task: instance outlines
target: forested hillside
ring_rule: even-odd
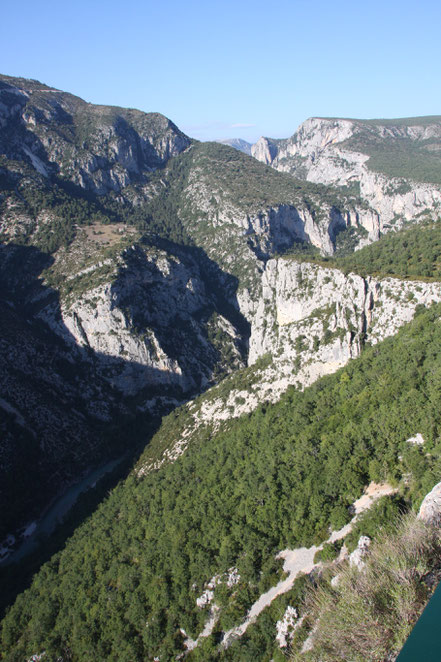
[[[441,280],[441,224],[438,222],[421,224],[417,227],[404,228],[401,232],[384,235],[378,242],[344,257],[331,261],[346,270],[364,274],[375,274],[385,276],[391,275],[402,278],[430,280]]]
[[[184,648],[181,627],[194,639],[203,627],[205,615],[195,604],[209,578],[237,566],[241,582],[231,590],[222,581],[214,593],[222,608],[215,632],[192,656],[219,660],[217,645],[222,632],[241,620],[252,602],[278,576],[274,554],[288,546],[310,545],[327,538],[328,527],[339,528],[349,519],[348,508],[370,480],[388,480],[400,485],[405,498],[416,504],[433,485],[440,470],[439,407],[441,376],[439,305],[428,311],[421,311],[414,322],[400,331],[397,337],[365,351],[364,355],[336,374],[323,379],[302,393],[291,389],[278,404],[261,408],[253,414],[228,424],[216,432],[209,426],[197,431],[185,455],[138,479],[135,473],[112,493],[94,516],[77,531],[66,548],[41,570],[29,591],[20,596],[3,623],[4,659],[18,660],[44,650],[48,658],[130,660],[159,656],[169,660]],[[169,417],[145,454],[152,453],[162,434],[177,437],[185,424],[185,410]],[[425,439],[424,451],[405,442],[418,430]],[[234,645],[221,655],[234,659]]]
[[[419,280],[426,282],[437,281],[441,279],[441,225],[439,221],[421,223],[416,226],[407,226],[398,231],[381,236],[379,240],[354,252],[349,246],[342,246],[332,257],[321,257],[310,247],[305,246],[301,252],[295,247],[287,251],[286,256],[291,256],[297,261],[309,261],[326,266],[338,268],[347,273],[355,273],[365,276],[374,276],[382,278],[391,276],[402,279]],[[350,238],[350,232],[345,235],[346,243]],[[337,235],[337,247],[340,242]]]

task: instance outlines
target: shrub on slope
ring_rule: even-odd
[[[345,659],[354,662],[376,662],[393,659],[402,647],[428,599],[430,592],[427,580],[429,573],[441,566],[441,532],[439,528],[426,524],[411,513],[398,520],[395,529],[380,537],[372,545],[364,567],[361,571],[354,567],[348,566],[342,571],[336,583],[321,581],[306,597],[306,607],[308,621],[315,624],[312,636],[313,649],[304,653],[297,652],[292,655],[291,662],[340,662]]]

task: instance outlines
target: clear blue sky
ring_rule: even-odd
[[[222,0],[162,0],[126,0],[122,2],[93,0],[65,3],[59,0],[25,0],[3,3],[0,48],[0,73],[33,78],[78,95],[90,102],[132,107],[166,114],[186,133],[202,140],[236,137],[254,141],[261,135],[281,138],[291,135],[302,121],[311,116],[334,116],[367,118],[441,114],[441,3],[435,0],[372,0],[363,3],[356,0]]]

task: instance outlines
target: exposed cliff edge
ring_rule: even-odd
[[[106,259],[68,275],[68,284],[71,289],[63,293],[60,308],[50,303],[37,314],[55,332],[71,344],[73,352],[83,348],[84,359],[93,360],[97,373],[126,396],[138,394],[144,391],[152,397],[169,394],[179,398],[199,392],[233,369],[244,365],[246,353],[247,327],[246,321],[234,307],[218,293],[213,292],[216,274],[213,269],[208,276],[197,255],[175,248],[167,251],[138,241],[126,247],[122,246]],[[78,248],[84,250],[84,238],[76,242]],[[219,269],[220,281],[217,285],[219,291],[223,283],[222,274]]]
[[[441,519],[441,483],[437,483],[433,488],[425,497],[419,509],[418,518],[422,520],[429,525],[438,526]]]
[[[158,113],[144,113],[137,110],[90,104],[75,96],[47,86],[36,81],[0,75],[0,127],[4,136],[0,140],[0,149],[8,158],[27,161],[31,167],[46,178],[57,175],[81,187],[99,194],[120,190],[134,181],[142,180],[143,175],[165,164],[169,158],[181,152],[192,143],[169,119]]]
[[[242,389],[233,387],[225,400],[215,397],[215,389],[211,401],[203,405],[201,414],[204,421],[217,418],[224,420],[254,409],[259,403],[267,401],[275,402],[290,384],[303,388],[323,375],[332,373],[360,354],[365,343],[375,344],[395,334],[400,327],[412,319],[418,305],[428,306],[441,300],[441,284],[416,281],[403,281],[396,278],[379,279],[344,273],[339,270],[282,258],[268,260],[262,279],[261,296],[252,302],[245,293],[239,295],[239,303],[243,313],[251,323],[248,365],[257,364],[252,386]],[[271,355],[271,360],[263,369],[257,361],[266,355]]]
[[[163,452],[161,459],[141,466],[138,473],[143,474],[179,457],[190,444],[192,432],[200,426],[218,426],[223,422],[253,411],[262,403],[277,402],[290,385],[303,389],[325,375],[332,374],[358,356],[366,344],[374,345],[397,333],[400,327],[412,320],[419,307],[427,307],[441,301],[441,283],[383,278],[365,277],[312,263],[300,262],[287,258],[275,258],[267,262],[262,275],[260,293],[255,299],[246,289],[239,293],[238,301],[242,314],[250,322],[248,369],[229,376],[203,396],[187,405],[189,416],[185,433]]]
[[[199,404],[188,403],[193,425],[219,423],[252,410],[265,401],[275,402],[291,384],[300,389],[359,355],[364,344],[379,342],[412,318],[417,307],[441,300],[441,284],[361,276],[281,256],[287,251],[333,255],[340,235],[354,228],[360,245],[378,239],[381,233],[406,221],[436,215],[440,200],[437,185],[394,178],[368,168],[369,155],[356,150],[362,124],[346,120],[308,120],[291,141],[261,141],[254,154],[273,169],[222,144],[193,142],[163,115],[91,104],[35,81],[0,76],[0,175],[1,305],[4,323],[0,333],[2,454],[3,474],[18,491],[26,490],[26,507],[19,512],[19,496],[5,495],[4,511],[14,502],[21,525],[30,503],[35,512],[61,488],[108,452],[107,437],[119,452],[126,439],[117,426],[125,419],[146,424],[221,381]],[[438,141],[434,128],[421,131],[405,129],[403,140]],[[188,434],[166,448],[163,458],[173,460],[186,448]],[[31,482],[26,477],[33,462],[36,467]],[[50,484],[50,495],[39,486]]]
[[[371,121],[340,119],[311,118],[305,121],[290,139],[274,140],[262,137],[251,148],[252,155],[258,160],[275,168],[311,182],[337,186],[359,186],[361,197],[378,216],[378,223],[374,226],[365,224],[361,217],[359,224],[369,232],[369,242],[378,239],[380,233],[400,228],[407,221],[415,222],[424,217],[436,218],[440,213],[441,193],[439,184],[433,182],[433,171],[425,172],[421,164],[422,159],[433,159],[438,153],[441,136],[441,118],[418,118],[406,121],[401,120]]]

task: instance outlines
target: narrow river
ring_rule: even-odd
[[[0,561],[0,565],[7,565],[20,560],[38,548],[39,544],[39,539],[41,535],[48,536],[53,532],[57,525],[61,523],[64,517],[76,502],[80,494],[92,488],[105,474],[110,472],[128,456],[125,454],[95,469],[79,482],[73,485],[54,502],[40,520],[35,523],[35,527],[32,527],[32,533],[26,537],[19,547],[5,558]]]

